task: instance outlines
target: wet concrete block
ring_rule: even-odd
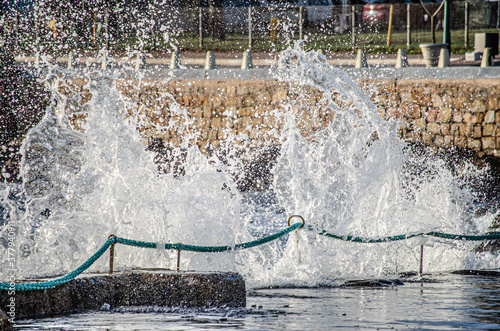
[[[170,307],[183,307],[188,308],[205,307],[245,307],[246,301],[245,282],[239,274],[230,272],[199,273],[191,272],[175,272],[164,270],[162,271],[138,271],[105,275],[92,275],[79,278],[52,289],[37,291],[19,291],[15,292],[16,310],[16,319],[51,316],[99,309],[106,303],[111,307],[151,305]],[[0,309],[5,310],[11,296],[5,291],[0,291]]]

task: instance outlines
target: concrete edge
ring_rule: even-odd
[[[32,291],[18,291],[11,295],[6,291],[0,291],[0,309],[8,313],[13,297],[15,304],[15,319],[46,317],[50,316],[80,312],[88,310],[109,309],[122,306],[155,306],[197,308],[222,307],[245,307],[246,300],[245,282],[239,274],[231,272],[198,273],[192,272],[174,272],[166,270],[162,271],[139,271],[120,273],[109,275],[94,275],[78,278],[52,289]]]

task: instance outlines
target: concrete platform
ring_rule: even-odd
[[[85,275],[60,286],[48,290],[34,291],[18,291],[12,296],[6,291],[0,291],[0,311],[10,312],[8,305],[15,297],[15,319],[44,317],[100,309],[104,306],[110,309],[122,306],[156,305],[160,306],[193,308],[200,307],[245,307],[246,301],[245,282],[239,274],[230,272],[199,273],[193,272],[174,272],[167,270],[143,270],[109,275]]]

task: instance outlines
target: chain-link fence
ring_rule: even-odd
[[[66,1],[50,0],[6,0],[3,5],[0,20],[0,32],[5,48],[21,53],[50,52],[73,49],[92,50],[107,48],[112,51],[124,51],[137,50],[162,53],[175,47],[185,51],[217,50],[222,51],[240,51],[250,48],[257,51],[277,51],[289,45],[295,40],[306,39],[309,46],[331,51],[361,47],[384,48],[389,44],[393,47],[418,47],[418,43],[428,43],[432,41],[431,26],[434,26],[435,39],[440,43],[443,32],[443,10],[439,3],[415,4],[318,5],[298,7],[262,5],[250,7],[237,5],[239,1],[233,1],[232,7],[197,7],[184,5],[182,1],[154,0],[130,0],[126,1],[112,0],[70,0]],[[473,46],[474,32],[499,32],[499,2],[452,2],[450,16],[452,47],[465,50]],[[332,3],[328,1],[317,1],[318,4]]]

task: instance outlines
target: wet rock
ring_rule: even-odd
[[[4,311],[0,309],[0,331],[14,330],[13,329],[13,327],[12,322],[11,324],[7,315]]]
[[[244,307],[246,303],[245,283],[240,275],[232,272],[200,273],[192,273],[174,272],[166,271],[138,271],[109,275],[98,275],[79,278],[55,288],[41,291],[16,291],[16,318],[42,317],[93,310],[98,310],[104,307],[112,309],[122,306],[156,306],[194,308],[225,307]],[[9,298],[6,291],[0,291],[0,309],[4,309]]]
[[[464,275],[476,275],[490,277],[500,277],[500,272],[493,270],[458,270],[450,272],[453,274]]]
[[[404,285],[404,284],[401,280],[397,279],[364,279],[360,280],[349,280],[344,283],[341,287],[387,287],[400,285]]]

